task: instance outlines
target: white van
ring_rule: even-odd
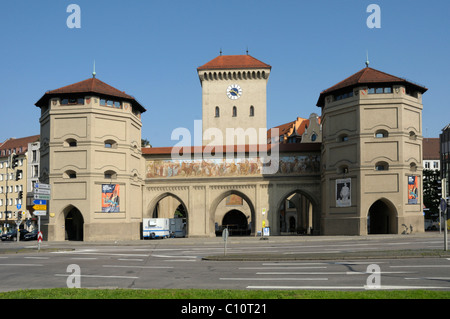
[[[167,238],[170,236],[170,232],[169,219],[167,218],[144,218],[143,221],[143,237],[144,239],[148,238],[152,239],[157,238]]]

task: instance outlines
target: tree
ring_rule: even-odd
[[[150,143],[147,139],[141,139],[141,147],[152,147]]]
[[[423,201],[425,206],[428,210],[425,211],[425,219],[436,219],[432,217],[438,216],[439,210],[439,205],[441,194],[440,196],[441,191],[440,186],[440,170],[435,170],[423,169]]]

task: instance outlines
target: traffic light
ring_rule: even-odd
[[[16,172],[16,176],[15,180],[18,181],[22,178],[22,172],[24,171],[20,170],[17,170]]]
[[[18,194],[18,198],[21,199],[23,198],[23,191],[19,191]]]
[[[13,169],[18,166],[18,155],[14,154],[13,154],[11,162],[11,168]]]
[[[23,212],[19,211],[17,213],[17,217],[18,221],[20,219],[22,219],[22,213]]]

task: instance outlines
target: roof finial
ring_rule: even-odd
[[[220,48],[220,57],[222,54],[222,48]]]
[[[249,52],[248,47],[247,45],[246,53],[248,56]]]
[[[92,75],[94,79],[96,75],[95,68],[95,61],[94,59],[93,70]]]
[[[365,64],[367,68],[369,65],[368,50],[366,52],[366,61]]]

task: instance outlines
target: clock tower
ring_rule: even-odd
[[[266,120],[266,89],[269,76],[271,70],[271,66],[262,62],[247,54],[248,55],[221,55],[201,66],[197,69],[202,87],[202,105],[203,145],[223,145],[266,144],[267,125]]]

